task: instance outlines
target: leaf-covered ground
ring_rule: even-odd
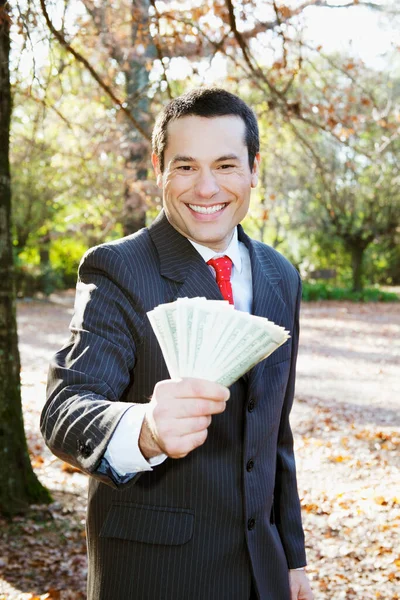
[[[400,598],[400,411],[400,306],[395,304],[309,303],[303,305],[296,401],[292,414],[298,469],[298,484],[302,503],[309,565],[308,570],[316,600],[377,600],[395,600]],[[47,451],[38,430],[39,413],[43,404],[47,362],[52,353],[67,338],[67,326],[71,316],[72,293],[53,297],[54,302],[20,302],[18,306],[25,423],[33,465],[42,482],[51,489],[55,502],[47,507],[33,507],[30,513],[9,523],[0,520],[0,599],[80,600],[85,598],[86,565],[84,523],[85,513],[86,477],[64,465]]]

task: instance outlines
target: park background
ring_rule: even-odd
[[[292,261],[303,276],[304,286],[297,392],[292,421],[296,439],[300,492],[306,529],[309,570],[316,599],[398,599],[400,561],[399,460],[399,434],[400,234],[400,8],[395,1],[324,0],[250,0],[164,1],[29,0],[14,3],[0,2],[1,57],[10,68],[1,70],[1,139],[5,141],[7,75],[13,102],[10,141],[0,145],[1,255],[1,347],[0,446],[0,599],[84,598],[86,561],[84,527],[86,477],[49,455],[37,429],[43,401],[47,361],[67,337],[78,263],[87,247],[131,233],[152,221],[161,208],[161,197],[149,165],[151,129],[159,109],[171,98],[198,85],[219,85],[241,96],[255,109],[260,125],[262,155],[260,181],[244,224],[247,233],[275,247]],[[20,375],[13,315],[17,297],[23,404],[27,450],[20,415]],[[4,182],[11,165],[11,211]],[[30,473],[30,464],[53,498]],[[10,55],[4,41],[9,30],[11,37]]]

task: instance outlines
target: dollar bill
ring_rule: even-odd
[[[171,378],[180,378],[179,372],[178,349],[176,326],[176,319],[173,314],[176,313],[176,306],[172,306],[173,302],[169,305],[162,305],[147,313],[149,319],[162,351]]]
[[[265,318],[235,310],[228,302],[198,298],[181,298],[174,302],[160,305],[147,314],[162,351],[171,378],[196,377],[218,382],[227,386],[231,385],[249,370],[272,353],[290,337],[288,331]]]

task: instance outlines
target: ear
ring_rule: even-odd
[[[253,168],[251,176],[251,187],[254,188],[257,186],[259,173],[260,165],[260,153],[257,153],[255,157],[254,162]]]
[[[156,175],[156,179],[158,187],[161,189],[163,188],[163,179],[160,167],[159,159],[157,155],[154,153],[152,153],[151,159],[154,170]]]

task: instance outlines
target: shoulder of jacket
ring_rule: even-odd
[[[292,263],[282,254],[277,250],[270,246],[260,241],[256,240],[252,240],[253,245],[257,252],[259,254],[271,261],[271,262],[280,273],[285,275],[296,279],[296,280],[300,279],[300,275],[298,271]]]
[[[128,249],[140,246],[144,244],[149,243],[150,239],[148,232],[148,228],[145,227],[132,234],[113,240],[99,244],[90,248],[86,253],[87,254],[98,251],[107,250],[113,251],[116,253],[122,253]]]
[[[145,251],[151,247],[151,240],[147,228],[142,228],[142,229],[130,235],[97,245],[90,248],[85,252],[81,261],[81,264],[89,260],[106,260],[107,254],[110,260],[119,258],[126,259],[139,251]]]

